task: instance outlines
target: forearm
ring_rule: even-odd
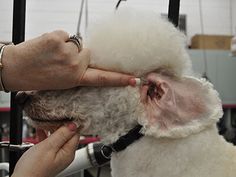
[[[2,64],[1,76],[2,82],[6,90],[14,91],[17,87],[16,83],[19,82],[20,78],[18,77],[20,76],[17,71],[17,63],[15,60],[18,58],[16,50],[16,46],[14,45],[8,45],[6,46],[5,46],[3,51],[2,52],[1,62]],[[3,90],[2,88],[1,90]]]
[[[4,90],[3,84],[2,81],[2,70],[3,66],[2,61],[2,56],[3,48],[4,44],[0,43],[0,91]]]

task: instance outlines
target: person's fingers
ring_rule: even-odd
[[[72,157],[67,159],[73,160],[73,157],[76,150],[78,146],[79,141],[79,137],[80,137],[78,133],[76,133],[72,138],[68,140],[60,150],[60,152],[59,150],[56,158],[59,160],[64,159],[65,156],[70,156]]]
[[[63,145],[65,146],[61,147],[65,150],[68,149],[66,150],[75,151],[77,148],[77,144],[78,146],[80,136],[79,133],[76,133],[69,141],[68,140],[66,144]]]
[[[75,123],[71,123],[66,126],[63,126],[61,127],[45,140],[46,141],[48,142],[49,148],[53,148],[55,152],[61,149],[67,141],[69,141],[77,132],[77,125]]]
[[[133,82],[134,78],[133,76],[119,73],[107,71],[92,68],[88,68],[84,74],[80,82],[80,85],[85,86],[123,86],[132,85],[132,80]]]
[[[81,43],[79,47],[74,41],[68,39],[66,42],[67,48],[68,46],[70,50],[74,49],[73,50],[75,49],[78,53],[84,48],[82,48],[82,44]]]
[[[45,134],[44,130],[40,129],[37,129],[36,132],[39,142],[40,142],[46,139],[47,137],[46,132]]]
[[[78,56],[78,60],[81,61],[86,60],[87,65],[87,67],[90,61],[90,53],[89,49],[85,48],[84,48],[79,52]]]
[[[79,50],[76,44],[70,41],[68,41],[65,43],[65,47],[66,47],[68,51],[72,51],[73,50],[78,51],[79,54]]]
[[[78,76],[77,85],[80,85],[82,79],[84,74],[86,71],[88,67],[90,60],[90,52],[89,50],[85,48],[86,49],[83,49],[79,52],[77,58],[78,56],[77,60],[79,68],[78,69]]]
[[[66,32],[62,30],[58,30],[51,32],[58,36],[64,41],[66,41],[64,42],[68,41],[69,37],[69,34]]]

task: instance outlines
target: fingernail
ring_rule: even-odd
[[[129,81],[129,85],[133,87],[137,86],[136,85],[136,79],[135,78],[131,78]]]
[[[76,131],[79,126],[76,122],[72,122],[68,124],[67,127],[72,131]]]
[[[129,82],[129,85],[134,86],[132,87],[139,86],[141,85],[141,81],[140,78],[131,78]]]

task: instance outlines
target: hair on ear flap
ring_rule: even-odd
[[[144,130],[146,134],[154,135],[158,137],[171,137],[173,138],[184,137],[194,132],[198,132],[205,128],[205,127],[215,123],[222,115],[221,101],[220,100],[217,92],[213,88],[212,84],[207,81],[203,79],[199,79],[191,77],[185,77],[181,79],[177,79],[170,77],[164,76],[154,73],[152,73],[147,77],[151,84],[149,84],[146,90],[146,96],[143,92],[141,95],[147,98],[142,98],[146,113],[145,121]]]
[[[161,94],[163,95],[159,98],[160,100],[160,102],[164,103],[165,106],[170,106],[170,108],[174,109],[176,108],[176,104],[175,95],[173,88],[168,83],[164,81],[163,80],[160,84],[159,82],[159,87],[157,87],[161,90],[159,92],[163,93]]]

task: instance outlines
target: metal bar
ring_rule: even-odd
[[[169,7],[168,14],[168,18],[177,28],[179,21],[179,14],[180,0],[169,0]]]
[[[79,15],[78,23],[77,28],[77,34],[80,34],[80,29],[81,23],[83,12],[84,4],[84,0],[81,0],[80,10]]]
[[[85,32],[87,32],[88,24],[88,0],[86,0],[85,3]]]
[[[10,151],[25,151],[34,145],[33,143],[28,143],[28,142],[17,145],[13,144],[11,144],[7,141],[1,141],[0,144],[0,148],[6,148]]]
[[[14,0],[13,7],[13,28],[12,43],[17,44],[24,41],[25,37],[25,16],[26,4],[26,0]],[[18,145],[22,144],[22,111],[20,107],[16,104],[15,99],[16,92],[12,92],[11,95],[11,102],[10,123],[10,143],[13,144]],[[16,164],[18,160],[22,154],[22,152],[13,151],[9,151],[9,161],[10,167],[9,171],[10,175],[9,176],[12,174]]]
[[[118,10],[119,6],[121,2],[121,1],[125,1],[127,0],[119,0],[116,5],[115,9]]]

